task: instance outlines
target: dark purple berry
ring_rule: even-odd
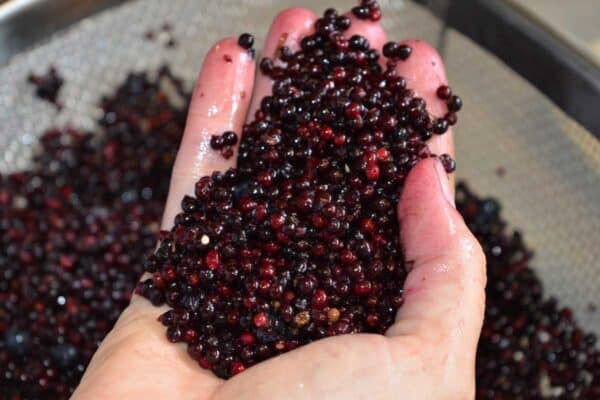
[[[222,149],[225,144],[222,136],[212,135],[214,136],[211,136],[210,144],[213,149],[217,150]]]
[[[412,53],[412,49],[413,48],[408,45],[403,44],[399,46],[397,50],[396,55],[400,60],[405,60],[409,58]]]
[[[248,33],[244,33],[240,35],[238,39],[238,43],[242,48],[247,49],[251,49],[254,43],[254,36]]]
[[[462,100],[459,96],[455,95],[453,95],[448,99],[447,103],[448,109],[451,112],[458,112],[462,107]]]
[[[397,42],[387,42],[383,47],[382,52],[384,56],[388,58],[393,58],[397,56],[398,50],[400,46]]]
[[[236,144],[238,140],[238,136],[235,132],[231,131],[226,131],[228,132],[224,132],[222,136],[224,146],[232,146]]]
[[[448,100],[452,94],[452,91],[450,87],[446,85],[442,85],[440,86],[439,86],[436,92],[438,98],[439,98],[443,100]]]
[[[443,154],[439,156],[439,159],[447,173],[451,173],[455,171],[456,167],[456,163],[454,159],[449,155],[447,154]]]
[[[449,126],[448,121],[442,118],[440,119],[436,119],[433,123],[433,132],[437,134],[443,134],[447,132]]]

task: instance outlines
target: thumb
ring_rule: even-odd
[[[414,167],[407,178],[398,209],[401,231],[401,241],[408,270],[408,275],[404,285],[404,304],[397,314],[396,322],[388,332],[388,336],[416,336],[437,345],[442,344],[464,353],[466,349],[473,349],[460,357],[474,362],[475,351],[483,320],[485,297],[485,257],[478,242],[468,229],[455,207],[452,191],[448,177],[440,161],[431,157],[422,161]]]

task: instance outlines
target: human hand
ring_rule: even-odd
[[[452,184],[438,161],[426,158],[413,168],[406,181],[398,210],[404,254],[411,268],[404,287],[404,304],[386,335],[362,334],[336,336],[318,341],[258,364],[227,381],[219,379],[211,372],[200,368],[186,353],[184,345],[173,345],[166,340],[163,326],[156,320],[168,307],[154,307],[147,300],[135,296],[93,358],[73,399],[175,398],[180,399],[357,399],[362,398],[385,399],[473,399],[475,352],[483,318],[485,277],[485,260],[479,245],[454,207]],[[208,52],[194,91],[186,128],[173,172],[170,191],[163,220],[163,228],[168,229],[179,210],[181,197],[192,192],[196,181],[214,170],[224,170],[236,164],[209,149],[210,136],[228,130],[239,132],[246,119],[251,119],[262,97],[270,93],[270,80],[261,74],[254,82],[255,62],[232,38],[220,41]],[[430,113],[438,115],[445,113],[445,104],[436,98],[435,91],[446,79],[442,62],[435,50],[423,42],[411,41],[413,53],[407,61],[398,64],[398,73],[407,79],[408,85],[427,101]],[[286,45],[293,49],[298,48],[298,39],[311,32],[316,16],[308,10],[296,8],[284,11],[274,20],[263,53],[270,57],[280,44],[282,34],[287,33]],[[360,34],[366,37],[374,48],[381,48],[387,39],[379,23],[358,20],[351,16],[353,25],[347,35]],[[434,154],[453,153],[452,132],[431,138],[429,145]],[[224,61],[224,54],[231,56],[231,64]]]

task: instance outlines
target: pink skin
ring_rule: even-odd
[[[216,378],[211,372],[201,369],[186,353],[184,345],[173,345],[166,340],[164,328],[155,320],[167,307],[155,308],[136,295],[93,358],[73,399],[95,399],[168,398],[204,400],[251,399],[398,399],[465,399],[474,397],[474,367],[475,351],[483,317],[485,277],[485,261],[480,247],[453,206],[452,184],[438,161],[429,159],[417,164],[408,177],[398,209],[402,228],[401,237],[406,259],[412,261],[412,268],[405,284],[405,303],[397,315],[397,320],[385,336],[365,334],[339,336],[319,341],[257,365],[227,381]],[[239,132],[244,121],[250,119],[260,99],[269,92],[271,83],[264,75],[253,80],[255,64],[233,39],[225,39],[209,51],[198,80],[187,125],[174,170],[162,227],[168,229],[184,194],[191,193],[198,177],[234,165],[233,159],[226,161],[209,151],[210,136],[230,129]],[[417,93],[424,97],[434,116],[445,112],[443,103],[434,96],[436,88],[446,81],[443,64],[436,51],[424,42],[410,41],[414,54],[405,62],[400,62],[398,69]],[[310,10],[295,8],[281,13],[273,23],[265,47],[265,55],[272,56],[283,34],[287,34],[286,44],[296,50],[299,37],[310,32],[315,16]],[[381,48],[386,39],[380,24],[353,19],[352,33],[365,35],[372,45]],[[452,135],[446,134],[433,139],[431,146],[435,153],[453,152]],[[224,63],[224,54],[231,55],[232,63]]]

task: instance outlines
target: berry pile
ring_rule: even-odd
[[[153,250],[166,197],[171,167],[184,125],[186,111],[172,107],[161,87],[170,82],[170,87],[181,87],[167,69],[163,69],[156,80],[149,80],[144,73],[131,75],[115,95],[100,102],[105,114],[99,122],[102,134],[87,133],[70,130],[57,130],[46,133],[40,140],[41,148],[30,170],[0,177],[0,399],[66,399],[74,389],[97,346],[128,302],[143,268],[142,255]],[[187,103],[188,95],[181,92],[182,99]]]
[[[272,94],[263,98],[254,120],[243,128],[237,168],[201,178],[196,185],[195,197],[185,196],[170,232],[162,232],[159,247],[148,263],[152,277],[140,283],[137,291],[157,305],[165,303],[172,307],[161,318],[170,341],[187,343],[189,353],[202,367],[212,369],[218,377],[227,378],[253,364],[324,337],[355,332],[384,333],[393,322],[397,308],[403,303],[402,286],[406,273],[400,249],[396,207],[406,174],[422,158],[431,157],[425,142],[435,134],[446,133],[449,119],[429,116],[425,101],[407,88],[405,79],[396,73],[396,64],[410,55],[401,45],[389,58],[385,68],[380,67],[380,55],[363,36],[344,37],[343,33],[349,26],[348,19],[329,9],[315,24],[315,34],[302,38],[299,52],[282,51],[278,60],[262,59],[260,70],[274,80]],[[236,143],[238,137],[232,131],[212,138],[211,145],[217,150]],[[459,97],[454,95],[447,97],[449,116],[458,110]],[[245,49],[253,41],[243,34]],[[446,165],[454,168],[451,158],[445,154]]]
[[[529,266],[533,253],[525,246],[520,232],[506,232],[506,223],[500,216],[500,204],[493,199],[478,199],[464,183],[457,186],[457,206],[471,230],[481,243],[487,258],[488,284],[486,290],[487,299],[485,319],[477,355],[477,398],[489,400],[496,399],[600,399],[600,352],[597,348],[596,334],[583,332],[577,325],[569,308],[560,307],[555,297],[545,298],[540,280]]]

